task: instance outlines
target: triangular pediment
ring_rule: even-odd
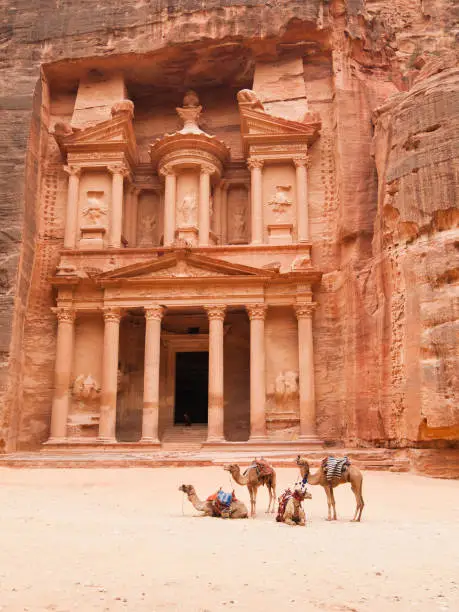
[[[54,135],[61,150],[64,154],[73,152],[90,151],[118,150],[127,153],[131,161],[135,161],[137,157],[137,150],[136,140],[131,117],[126,115],[118,116],[83,129],[74,129],[72,133],[63,135],[56,131]]]
[[[169,255],[161,256],[147,262],[136,264],[101,274],[98,278],[99,281],[113,281],[117,280],[136,281],[146,281],[150,280],[198,278],[233,277],[270,277],[276,273],[271,271],[233,263],[201,255],[179,252]]]

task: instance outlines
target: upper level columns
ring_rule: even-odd
[[[164,216],[164,245],[169,246],[174,242],[176,225],[176,200],[177,180],[175,172],[173,168],[165,165],[160,172],[165,178]]]
[[[211,166],[202,165],[200,171],[199,196],[199,238],[198,240],[199,246],[209,246],[210,219],[210,177],[214,170]]]
[[[126,169],[121,165],[108,166],[108,169],[112,175],[112,199],[111,212],[110,227],[109,246],[113,248],[120,248],[121,244],[123,205],[123,190],[124,177],[126,173]]]
[[[70,386],[73,362],[74,329],[75,313],[72,308],[62,307],[58,307],[53,309],[57,316],[58,322],[56,349],[54,384],[54,391],[52,407],[50,436],[49,442],[67,439],[67,423],[70,401]]]
[[[300,436],[308,438],[316,438],[315,392],[314,375],[313,348],[312,317],[316,304],[311,302],[296,305],[295,310],[298,321],[299,375],[299,392],[300,414]]]
[[[146,327],[145,338],[144,381],[143,415],[142,424],[142,436],[141,441],[145,443],[154,443],[159,444],[158,432],[159,412],[159,388],[161,323],[164,312],[164,308],[159,305],[154,305],[145,308]]]
[[[296,171],[297,208],[298,238],[298,242],[309,242],[310,237],[309,226],[308,194],[307,171],[309,164],[309,157],[306,155],[292,159],[295,165]]]
[[[220,442],[224,441],[224,328],[225,306],[205,306],[209,319],[209,363],[208,386],[208,442]]]
[[[64,169],[69,176],[68,186],[67,205],[65,221],[64,242],[64,248],[75,248],[76,244],[76,240],[78,213],[79,182],[81,171],[81,167],[65,166]]]
[[[102,376],[102,387],[100,411],[99,432],[99,440],[106,442],[115,442],[116,412],[118,376],[119,331],[121,316],[121,312],[119,308],[113,307],[104,308],[103,314],[104,320],[104,336],[103,353]]]
[[[266,417],[265,413],[266,393],[265,338],[265,319],[267,308],[264,304],[247,305],[248,314],[250,321],[250,439],[266,437]]]
[[[247,163],[248,166],[251,172],[251,221],[252,225],[251,236],[251,240],[252,244],[263,244],[263,211],[262,188],[262,176],[263,160],[254,158],[250,158]]]

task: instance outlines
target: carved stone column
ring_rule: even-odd
[[[214,225],[213,229],[217,236],[219,244],[222,244],[222,207],[221,209],[222,200],[221,196],[222,194],[222,190],[220,185],[216,185],[214,192]]]
[[[64,171],[69,175],[68,186],[67,204],[65,221],[64,240],[64,248],[75,248],[76,244],[76,240],[78,216],[79,179],[80,181],[81,167],[64,166]]]
[[[309,242],[310,238],[309,229],[308,193],[307,174],[307,169],[309,166],[309,159],[307,155],[293,159],[296,169],[296,181],[297,203],[298,235],[298,242]]]
[[[159,444],[158,432],[159,412],[159,390],[160,368],[160,352],[161,322],[165,308],[159,305],[155,305],[145,308],[146,327],[145,340],[144,381],[143,415],[142,424],[142,435],[141,442],[153,444]]]
[[[266,392],[265,338],[265,319],[267,308],[264,304],[246,305],[250,322],[250,439],[266,438],[266,418],[265,414]]]
[[[131,185],[129,189],[129,204],[128,208],[129,210],[128,217],[129,221],[127,225],[128,225],[128,243],[131,248],[137,245],[137,228],[138,206],[138,197],[141,190],[138,188]]]
[[[227,227],[228,219],[228,211],[227,207],[228,197],[228,189],[229,185],[225,180],[221,184],[221,244],[227,244],[228,240],[228,231]]]
[[[224,321],[226,306],[205,306],[209,320],[209,368],[208,399],[208,435],[207,442],[220,442],[224,441],[224,328],[223,323]]]
[[[103,313],[104,321],[104,335],[101,400],[99,428],[99,440],[103,442],[116,442],[115,430],[116,424],[116,415],[118,367],[119,337],[119,331],[121,316],[121,312],[119,308],[109,307],[104,309]]]
[[[264,162],[260,159],[250,158],[247,163],[248,166],[251,172],[251,222],[252,226],[251,231],[251,244],[263,244],[263,212],[262,189],[262,170]]]
[[[120,248],[121,244],[122,225],[123,205],[123,198],[124,188],[123,190],[124,177],[126,170],[120,165],[108,166],[108,169],[112,175],[112,197],[111,206],[110,229],[110,233],[109,246],[113,248]]]
[[[210,217],[210,177],[214,170],[209,166],[203,165],[200,172],[199,204],[199,237],[198,242],[199,246],[209,246]]]
[[[315,391],[314,376],[313,345],[312,322],[312,317],[316,304],[311,302],[295,305],[295,310],[298,321],[298,339],[299,361],[299,393],[300,415],[300,436],[304,438],[316,439]]]
[[[53,442],[63,440],[67,438],[67,423],[70,401],[70,386],[74,355],[74,330],[75,312],[72,308],[62,307],[58,307],[53,309],[57,316],[58,321],[54,383],[54,391],[52,407],[50,434],[49,442]]]
[[[176,183],[177,185],[176,175],[173,168],[166,166],[161,169],[160,173],[165,177],[164,217],[164,245],[169,246],[174,242],[176,225]]]

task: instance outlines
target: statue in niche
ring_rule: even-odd
[[[199,105],[199,98],[197,94],[194,90],[188,90],[185,94],[183,100],[183,107],[185,108],[194,107],[198,107]]]
[[[90,374],[88,375],[80,374],[75,380],[73,385],[72,392],[75,398],[79,400],[84,404],[88,402],[92,401],[98,398],[101,391],[100,387],[94,378]]]
[[[148,215],[141,218],[140,223],[140,231],[139,246],[150,245],[153,243],[153,233],[155,229],[157,224],[156,219],[153,215]]]
[[[237,207],[233,213],[232,224],[233,236],[233,240],[244,240],[246,237],[247,224],[246,221],[246,209],[242,206]]]
[[[87,194],[87,206],[83,210],[83,216],[86,218],[90,225],[100,225],[101,218],[108,213],[107,212],[102,205],[101,199],[102,201],[103,192],[96,192],[89,191]]]
[[[287,370],[289,371],[283,371],[279,373],[275,380],[275,396],[277,407],[284,407],[292,400],[296,399],[298,396],[298,372]]]
[[[196,194],[193,192],[188,192],[184,197],[179,207],[181,213],[183,225],[193,225],[196,221],[195,216],[197,209],[197,203]]]
[[[268,203],[272,206],[272,210],[276,213],[280,214],[285,213],[292,204],[292,200],[288,198],[288,193],[291,189],[291,185],[285,186],[278,185],[280,186],[276,186],[276,191],[273,197]]]
[[[237,96],[238,104],[245,105],[255,110],[264,110],[263,105],[256,93],[252,90],[246,89],[238,91]]]

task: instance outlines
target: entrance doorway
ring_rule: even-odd
[[[209,356],[208,352],[201,351],[199,352],[176,352],[175,402],[174,424],[184,423],[184,413],[188,414],[192,423],[208,423],[208,366]]]

